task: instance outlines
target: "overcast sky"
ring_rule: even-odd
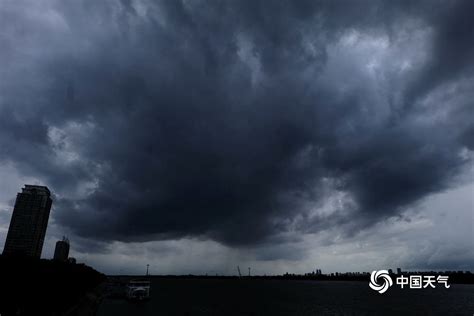
[[[474,9],[474,1],[120,1],[36,1],[0,0],[0,247],[3,247],[16,194],[25,183],[47,185],[55,194],[43,256],[51,258],[55,241],[66,234],[71,241],[71,255],[105,273],[143,273],[148,262],[152,273],[236,273],[236,266],[251,267],[255,273],[309,272],[319,268],[324,272],[381,269],[385,268],[474,270]]]

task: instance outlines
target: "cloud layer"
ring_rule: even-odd
[[[283,2],[125,1],[29,2],[5,1],[0,8],[0,162],[13,165],[21,174],[38,178],[56,193],[54,222],[81,237],[104,241],[147,241],[183,238],[211,239],[231,247],[286,242],[297,236],[340,226],[348,236],[397,214],[429,195],[457,185],[460,176],[472,162],[473,141],[474,54],[472,1],[430,3],[356,2]]]

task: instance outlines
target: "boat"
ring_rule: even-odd
[[[127,285],[126,295],[127,299],[129,299],[135,301],[141,301],[149,299],[150,295],[151,282],[149,280],[145,279],[131,279]]]

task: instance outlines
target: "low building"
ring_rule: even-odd
[[[65,262],[68,260],[70,244],[69,246],[69,240],[65,237],[64,236],[62,241],[57,241],[54,254],[54,260],[62,261]]]

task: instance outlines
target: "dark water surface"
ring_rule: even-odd
[[[135,303],[120,299],[105,299],[99,308],[98,315],[229,315],[470,315],[474,315],[474,285],[452,284],[448,290],[440,286],[435,289],[402,289],[392,286],[384,295],[369,289],[367,282],[321,281],[257,280],[181,279],[155,279],[152,281],[151,300],[144,302]]]

